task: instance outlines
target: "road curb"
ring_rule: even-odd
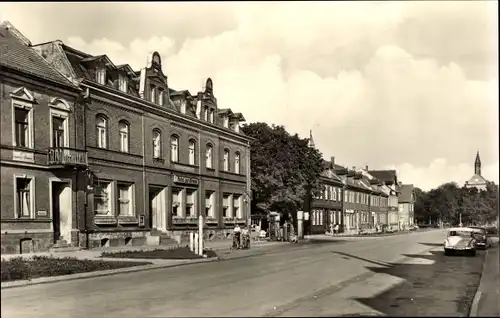
[[[481,290],[481,282],[483,282],[483,279],[489,279],[483,277],[485,274],[486,269],[488,265],[490,254],[490,250],[488,249],[485,254],[485,258],[483,264],[480,281],[473,299],[469,313],[468,317],[476,317],[478,316],[479,306],[480,301],[482,296],[483,296],[483,292]],[[491,248],[499,248],[495,246],[496,244]]]
[[[66,275],[36,278],[32,280],[23,280],[8,282],[1,282],[1,290],[5,289],[51,283],[97,277],[106,276],[136,272],[158,269],[191,265],[196,264],[217,261],[217,258],[209,258],[205,259],[192,260],[171,264],[156,264],[136,266],[117,269],[105,270]]]

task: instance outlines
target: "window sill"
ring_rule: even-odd
[[[116,225],[118,220],[117,219],[115,216],[107,216],[95,215],[94,222],[94,224],[99,225]]]
[[[158,157],[153,157],[153,162],[156,163],[164,164],[165,163],[165,159]]]
[[[132,216],[118,216],[118,223],[121,224],[138,224],[139,222],[137,218],[138,217]]]

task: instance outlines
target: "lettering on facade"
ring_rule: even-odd
[[[13,160],[17,161],[30,162],[34,162],[34,154],[30,152],[27,152],[14,150],[13,153]]]
[[[174,183],[180,183],[184,184],[197,185],[199,184],[199,180],[198,179],[185,177],[174,175],[173,178]]]
[[[74,150],[74,149],[55,148],[49,150],[48,158],[49,164],[61,164],[66,165],[64,164],[73,165],[87,165],[87,153],[83,151]]]
[[[47,211],[45,210],[38,210],[37,212],[37,216],[45,216],[43,217],[47,216]]]

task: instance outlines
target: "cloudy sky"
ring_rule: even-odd
[[[10,21],[34,43],[59,39],[69,45],[92,54],[107,54],[116,64],[129,63],[135,70],[145,66],[149,54],[156,50],[162,55],[163,70],[169,77],[169,85],[175,89],[188,89],[193,93],[198,91],[207,77],[212,77],[220,108],[229,108],[244,114],[248,122],[259,121],[285,125],[288,131],[307,137],[311,128],[317,146],[326,158],[336,156],[336,163],[357,167],[369,165],[370,169],[396,168],[401,181],[428,189],[448,181],[463,182],[473,174],[473,161],[479,148],[483,164],[483,176],[498,183],[499,168],[498,147],[498,5],[496,1],[372,2],[368,2],[210,3],[4,3],[0,4],[0,18]]]

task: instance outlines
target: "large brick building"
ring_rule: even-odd
[[[1,239],[2,253],[15,253],[47,249],[61,237],[68,242],[78,243],[77,208],[85,199],[81,190],[82,171],[78,168],[86,166],[86,158],[76,126],[82,116],[81,91],[76,85],[56,71],[30,47],[30,42],[9,23],[5,22],[0,25],[0,93],[1,127]],[[62,166],[63,157],[68,154],[73,155],[74,166]]]
[[[249,215],[250,139],[240,132],[239,123],[245,120],[242,114],[218,108],[212,81],[207,78],[204,90],[193,95],[187,90],[173,90],[163,70],[160,55],[154,51],[147,66],[136,72],[128,65],[116,65],[105,55],[94,56],[74,49],[59,41],[31,46],[26,44],[26,49],[35,52],[49,64],[69,85],[76,82],[83,93],[74,107],[72,125],[66,127],[66,134],[75,140],[75,144],[63,144],[68,148],[49,150],[49,161],[62,155],[61,169],[73,175],[78,174],[81,182],[72,182],[71,208],[51,205],[45,207],[48,220],[57,214],[72,214],[72,218],[67,226],[73,228],[73,244],[85,247],[131,244],[158,244],[170,238],[180,239],[197,227],[197,217],[201,214],[206,216],[207,238],[226,237],[236,223],[245,224]],[[44,118],[33,116],[34,125],[42,126]],[[21,229],[26,228],[16,219],[14,224]],[[2,177],[11,173],[4,170],[2,162]],[[55,195],[53,191],[44,195],[48,198]],[[40,155],[47,156],[47,150]],[[83,165],[81,173],[77,168]]]

